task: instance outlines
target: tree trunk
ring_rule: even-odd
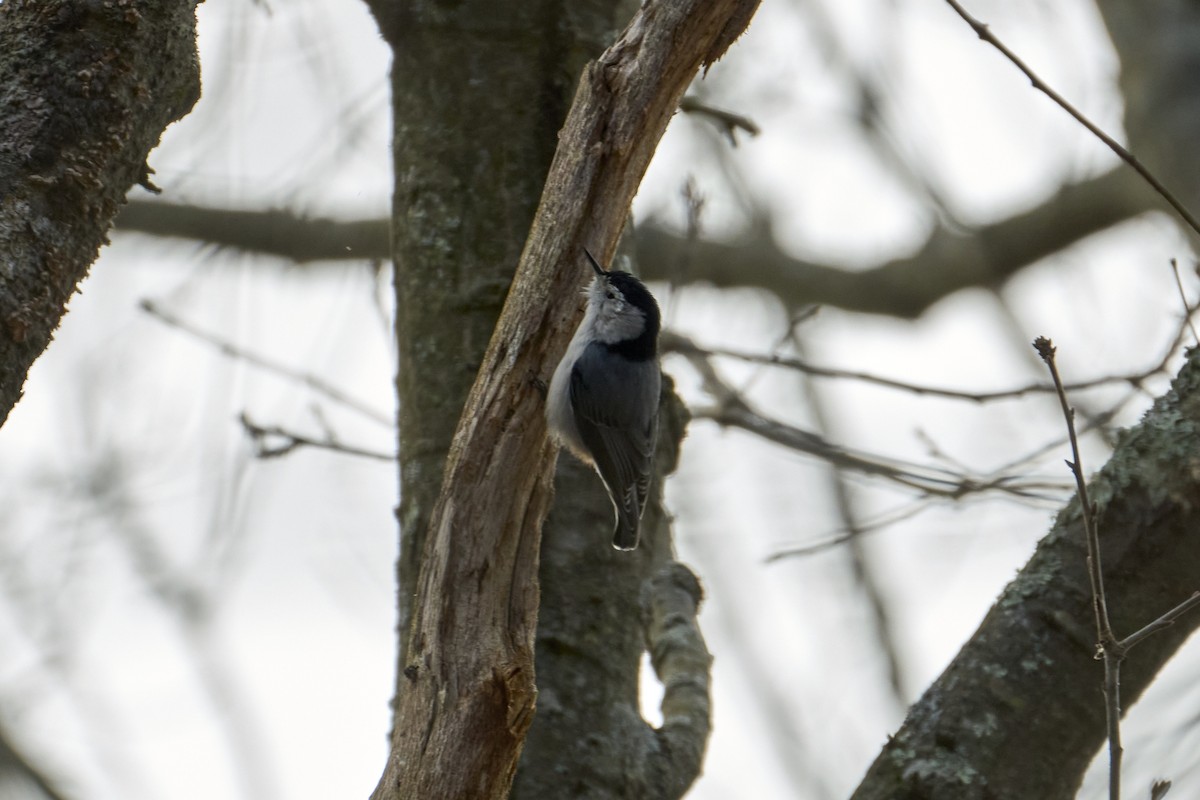
[[[1194,215],[1200,210],[1200,164],[1194,156],[1195,143],[1200,127],[1200,9],[1193,0],[1160,0],[1151,4],[1139,0],[1097,0],[1097,7],[1106,25],[1121,65],[1119,80],[1125,107],[1124,120],[1130,149]]]
[[[399,655],[397,677],[399,691],[422,547],[453,433],[507,293],[537,204],[575,81],[586,60],[597,55],[615,31],[614,0],[597,3],[524,2],[481,0],[458,4],[374,0],[370,4],[393,51],[392,83],[394,188],[392,231],[396,305],[398,428],[400,462]]]
[[[537,608],[536,572],[540,529],[548,507],[553,448],[547,443],[538,379],[547,379],[580,312],[576,291],[586,274],[579,265],[584,245],[607,259],[623,226],[634,193],[667,122],[696,70],[718,58],[749,21],[756,2],[704,2],[645,4],[621,38],[584,74],[503,312],[469,396],[447,459],[443,485],[426,529],[407,652],[400,679],[391,754],[373,798],[501,798],[507,795],[534,707],[533,638]],[[421,270],[426,280],[457,287],[468,276],[439,262],[405,262],[406,234],[396,232],[398,318],[429,313],[409,296],[405,270]],[[461,219],[459,207],[433,200],[413,176],[397,170],[396,215],[399,220]],[[401,420],[414,412],[407,391],[433,392],[403,363],[401,370]],[[436,353],[425,361],[440,371],[452,366],[436,341],[401,341],[413,354]],[[459,248],[459,231],[417,241],[433,255]],[[406,25],[403,34],[390,40],[398,53],[395,74],[402,74],[401,51],[416,33]],[[409,120],[398,115],[396,140],[399,151]],[[430,465],[408,464],[406,456],[402,468],[428,469]],[[441,305],[441,313],[472,307]],[[401,320],[398,335],[412,336]],[[404,524],[418,522],[405,509]],[[437,73],[424,63],[421,74]],[[471,192],[468,181],[458,191]]]
[[[149,186],[147,157],[167,125],[185,115],[200,96],[193,2],[146,0],[83,3],[76,0],[11,1],[0,4],[0,198],[0,425],[20,398],[29,367],[48,345],[71,297],[87,273],[129,188],[136,182]]]
[[[674,563],[670,518],[662,504],[662,482],[675,468],[688,414],[666,378],[655,464],[657,476],[643,522],[643,540],[635,552],[622,552],[606,546],[613,527],[613,508],[594,471],[567,455],[559,459],[555,489],[557,501],[544,525],[541,549],[541,598],[536,641],[538,711],[528,736],[510,799],[574,798],[578,800],[673,800],[682,796],[698,776],[710,730],[708,654],[696,628],[694,605],[675,613],[693,632],[684,640],[671,642],[673,651],[686,650],[691,663],[685,677],[654,664],[665,687],[662,728],[655,730],[642,719],[639,698],[639,674],[643,650],[658,651],[666,645],[645,606],[654,604],[664,583],[696,581],[681,565]]]

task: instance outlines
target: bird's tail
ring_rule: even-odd
[[[640,514],[637,502],[631,498],[626,498],[626,502],[614,504],[616,508],[616,525],[613,536],[613,547],[619,550],[628,551],[636,549],[639,541]]]

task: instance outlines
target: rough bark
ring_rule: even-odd
[[[130,186],[148,182],[147,156],[168,124],[187,113],[199,97],[200,87],[195,42],[195,3],[188,0],[100,0],[85,3],[74,0],[9,1],[0,4],[0,194],[0,425],[19,399],[30,365],[47,347],[73,293],[87,273]]]
[[[399,692],[421,553],[455,425],[495,325],[538,202],[577,75],[613,34],[615,0],[564,3],[479,0],[460,3],[378,1],[370,4],[393,51],[392,88],[394,188],[391,251],[395,265],[398,419],[400,466],[400,556],[397,567],[400,648],[397,675]]]
[[[662,505],[661,480],[674,470],[686,423],[686,411],[666,380],[655,464],[657,477],[643,523],[644,539],[637,550],[627,554],[602,545],[612,535],[613,509],[593,470],[566,456],[559,459],[555,487],[556,502],[543,527],[540,576],[541,596],[536,643],[538,709],[523,752],[509,800],[537,800],[568,797],[583,800],[615,800],[632,797],[646,800],[680,798],[698,775],[710,729],[707,654],[695,624],[697,597],[671,590],[681,584],[699,587],[687,569],[674,562],[669,516]],[[663,703],[664,725],[656,731],[642,719],[639,702],[639,674],[642,653],[649,645],[657,671],[667,688]],[[660,613],[646,617],[637,613],[637,600],[643,594]],[[683,671],[671,670],[670,656],[683,660]],[[671,598],[677,602],[664,617],[662,601]],[[663,629],[664,621],[675,627],[670,634]]]
[[[576,291],[586,274],[579,268],[583,245],[607,259],[625,220],[632,197],[679,98],[698,68],[712,63],[744,28],[757,4],[749,1],[697,2],[645,4],[616,43],[584,70],[511,291],[464,409],[446,464],[444,482],[428,526],[390,754],[374,798],[499,798],[507,795],[535,702],[533,640],[537,609],[537,559],[541,523],[547,511],[554,451],[545,436],[542,396],[535,381],[548,375],[580,313]]]
[[[890,739],[854,796],[855,800],[965,800],[1074,797],[1088,763],[1105,738],[1101,663],[1093,659],[1096,636],[1078,501],[1066,506],[1028,564],[1006,589],[969,642],[913,708],[900,731]],[[1089,494],[1096,506],[1109,609],[1118,636],[1128,635],[1168,610],[1200,587],[1200,348],[1195,348],[1168,393],[1158,400],[1139,425],[1123,434],[1110,460],[1089,484]],[[1131,706],[1164,664],[1200,622],[1195,612],[1135,648],[1122,668],[1122,705]]]

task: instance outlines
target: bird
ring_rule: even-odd
[[[662,316],[655,298],[639,279],[625,271],[604,269],[585,247],[584,252],[595,276],[586,291],[586,312],[554,373],[547,394],[546,420],[553,436],[575,456],[595,469],[602,480],[615,510],[614,548],[631,551],[638,546],[640,522],[647,500],[657,436],[657,423],[661,378],[657,347]]]

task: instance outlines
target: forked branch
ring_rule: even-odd
[[[404,675],[408,678],[398,695],[391,754],[372,799],[506,798],[535,705],[533,642],[538,600],[537,579],[540,528],[548,508],[554,451],[546,439],[542,394],[536,387],[562,353],[579,313],[575,291],[586,274],[580,267],[584,246],[607,263],[626,220],[630,203],[665,127],[697,70],[714,62],[746,27],[758,0],[689,1],[644,3],[619,39],[583,72],[512,287],[468,399],[447,459],[442,487],[425,540]]]
[[[1092,601],[1098,640],[1096,657],[1104,663],[1104,687],[1106,723],[1110,757],[1109,800],[1119,800],[1121,767],[1123,751],[1120,730],[1120,667],[1130,648],[1174,623],[1179,616],[1200,603],[1200,591],[1195,592],[1186,600],[1128,637],[1118,640],[1113,632],[1108,612],[1108,603],[1104,585],[1095,507],[1089,499],[1074,422],[1074,409],[1069,405],[1055,361],[1056,350],[1048,338],[1038,337],[1032,345],[1046,364],[1054,383],[1067,428],[1073,458],[1067,463],[1075,478],[1086,540],[1088,576],[1092,591]]]

